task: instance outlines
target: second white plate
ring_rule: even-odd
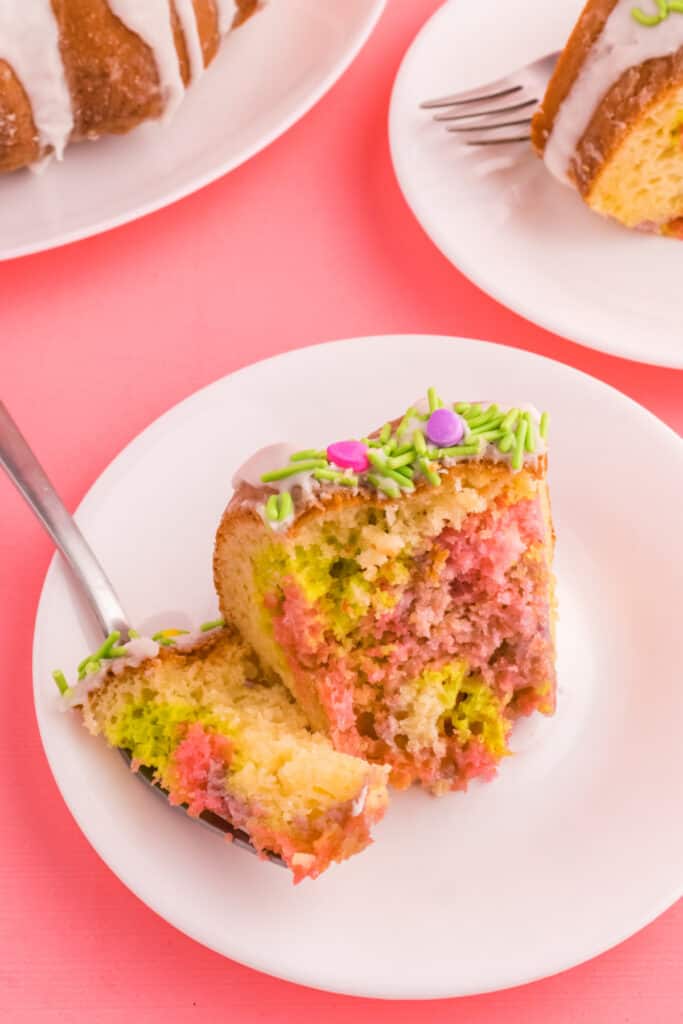
[[[486,83],[564,45],[582,6],[581,0],[508,0],[504,3],[466,3],[449,0],[424,27],[406,55],[395,84],[390,113],[390,139],[395,170],[406,199],[428,235],[454,265],[490,295],[532,321],[574,341],[618,356],[683,369],[680,293],[683,246],[675,241],[631,232],[592,213],[573,191],[556,182],[527,146],[477,150],[463,146],[418,107],[422,100]]]
[[[124,136],[100,138],[95,144],[82,143],[68,148],[62,164],[52,164],[40,175],[25,171],[0,177],[0,260],[47,249],[98,233],[137,218],[169,204],[215,180],[264,148],[308,111],[347,68],[368,37],[386,4],[384,0],[276,0],[224,41],[220,53],[200,81],[193,85],[170,124],[149,123]]]
[[[683,591],[680,569],[680,509],[683,505],[683,445],[667,427],[618,392],[568,367],[519,350],[471,341],[424,336],[396,336],[349,341],[296,351],[247,368],[201,391],[166,414],[127,447],[97,481],[79,509],[78,520],[105,564],[133,621],[141,628],[200,621],[216,615],[210,567],[214,532],[230,491],[230,477],[249,450],[286,436],[305,447],[352,435],[396,415],[433,382],[447,394],[530,401],[551,411],[551,487],[558,538],[559,622],[559,708],[554,719],[532,718],[514,730],[515,757],[506,760],[496,781],[436,800],[417,790],[397,794],[370,850],[295,889],[287,873],[244,853],[170,809],[131,776],[119,756],[86,732],[75,715],[60,713],[51,668],[70,668],[100,642],[60,560],[53,560],[40,600],[34,647],[35,702],[45,750],[62,794],[84,832],[110,867],[138,896],[179,929],[225,955],[280,977],[349,994],[399,998],[445,997],[516,985],[579,963],[628,936],[670,905],[681,893],[683,848],[680,780],[683,774],[681,661],[676,642]]]

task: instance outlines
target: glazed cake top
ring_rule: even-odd
[[[535,466],[545,454],[548,416],[530,405],[511,407],[490,403],[444,402],[431,387],[427,397],[414,403],[400,419],[388,422],[380,430],[360,439],[334,442],[325,449],[301,449],[289,444],[275,444],[257,451],[233,476],[234,504],[252,506],[272,530],[284,530],[302,509],[325,494],[343,490],[348,493],[372,493],[384,499],[395,499],[414,491],[417,482],[440,487],[444,471],[460,461],[505,462],[514,473],[529,465]]]
[[[676,0],[649,0],[640,7],[633,5],[633,0],[616,0],[597,38],[588,52],[576,78],[557,111],[544,152],[544,160],[551,173],[561,181],[567,182],[572,158],[589,126],[594,113],[613,85],[629,70],[653,59],[674,54],[683,46],[683,6]],[[582,17],[586,17],[590,8],[586,8]]]

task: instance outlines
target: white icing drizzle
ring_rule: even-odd
[[[170,0],[108,0],[111,10],[129,29],[137,34],[151,49],[154,55],[157,67],[164,106],[163,120],[169,119],[182,101],[185,90],[173,33],[171,17]]]
[[[200,35],[193,0],[174,0],[176,11],[181,24],[187,48],[190,66],[191,80],[194,81],[200,77],[204,70],[204,61]]]
[[[65,693],[60,705],[63,711],[82,704],[89,693],[100,687],[109,674],[120,675],[126,668],[138,668],[144,661],[156,658],[159,654],[161,644],[149,637],[135,637],[127,642],[124,646],[127,654],[116,658],[104,659],[99,670],[88,675],[80,680]],[[201,629],[173,636],[171,648],[183,652],[188,652],[217,633],[224,625],[219,625],[209,629]]]
[[[89,693],[98,688],[110,673],[118,675],[127,668],[136,668],[146,660],[157,657],[159,650],[159,645],[149,638],[139,637],[129,641],[124,645],[127,655],[104,661],[99,671],[89,674],[79,681],[65,693],[61,706],[63,710],[82,704]]]
[[[71,99],[65,75],[59,44],[59,31],[50,0],[0,0],[0,57],[12,67],[29,99],[40,145],[44,148],[51,148],[60,160],[73,128],[73,116]]]
[[[648,60],[673,54],[683,45],[683,15],[672,12],[669,17],[653,27],[640,25],[632,16],[633,0],[619,0],[586,58],[577,78],[555,117],[553,128],[545,148],[544,160],[547,167],[555,177],[566,182],[571,161],[596,109],[613,84],[628,70]]]
[[[239,9],[235,0],[216,0],[216,4],[218,12],[218,19],[219,31],[221,35],[227,33],[232,27],[235,16]]]

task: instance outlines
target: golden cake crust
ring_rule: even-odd
[[[683,86],[683,48],[674,54],[646,61],[626,71],[611,87],[594,112],[567,170],[567,174],[584,198],[588,198],[602,168],[610,159],[628,133],[653,103],[661,100],[668,90],[673,92]],[[542,103],[532,122],[532,142],[539,155],[543,155],[561,105],[570,93],[584,63],[618,0],[589,0],[561,56]]]
[[[107,134],[125,133],[147,120],[159,117],[163,111],[163,101],[159,91],[159,77],[154,55],[150,47],[114,15],[106,0],[51,0],[57,23],[67,84],[71,95],[74,123],[73,140]],[[28,166],[42,157],[30,101],[11,65],[0,59],[0,173]],[[193,0],[205,67],[213,60],[219,46],[218,13],[215,0]],[[190,84],[190,68],[187,47],[173,0],[169,0],[179,65],[184,83]],[[239,8],[234,24],[240,24],[257,8],[257,0],[238,0]]]
[[[588,0],[559,59],[543,100],[533,119],[531,129],[532,143],[539,155],[543,154],[548,139],[552,131],[558,111],[571,90],[580,72],[582,66],[590,50],[601,33],[607,20],[619,0]]]

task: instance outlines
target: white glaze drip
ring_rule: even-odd
[[[609,90],[626,71],[648,60],[673,54],[683,45],[683,15],[674,13],[656,26],[648,27],[640,25],[632,16],[633,0],[619,0],[606,22],[602,32],[591,49],[572,88],[559,109],[545,149],[544,159],[547,167],[555,177],[567,183],[571,161],[596,109]]]
[[[174,0],[176,10],[183,32],[189,57],[191,81],[198,79],[204,71],[204,61],[200,35],[193,0]]]
[[[292,455],[301,450],[303,446],[298,446],[286,443],[281,443],[262,448],[253,455],[237,470],[233,477],[232,483],[234,490],[243,482],[255,488],[267,487],[279,493],[292,490],[297,487],[301,488],[304,496],[309,497],[317,483],[309,472],[303,472],[266,484],[262,482],[262,475],[274,470],[280,469],[288,464]]]
[[[18,78],[30,102],[39,143],[44,148],[51,148],[60,160],[73,128],[73,117],[71,99],[65,76],[59,44],[59,31],[50,0],[0,0],[0,58],[10,65]]]
[[[154,55],[157,67],[164,106],[163,120],[169,119],[182,101],[185,90],[173,33],[169,0],[108,0],[111,10],[128,28],[139,36],[151,49]]]
[[[235,0],[216,0],[216,4],[218,12],[218,19],[219,31],[221,35],[227,33],[232,27],[235,16],[238,11],[238,6]]]
[[[127,668],[136,668],[146,660],[157,657],[159,650],[159,645],[149,638],[139,637],[129,641],[124,646],[127,654],[118,658],[106,660],[98,671],[88,675],[79,681],[65,693],[61,706],[63,710],[82,704],[88,694],[99,687],[107,676],[111,673],[118,675]]]

